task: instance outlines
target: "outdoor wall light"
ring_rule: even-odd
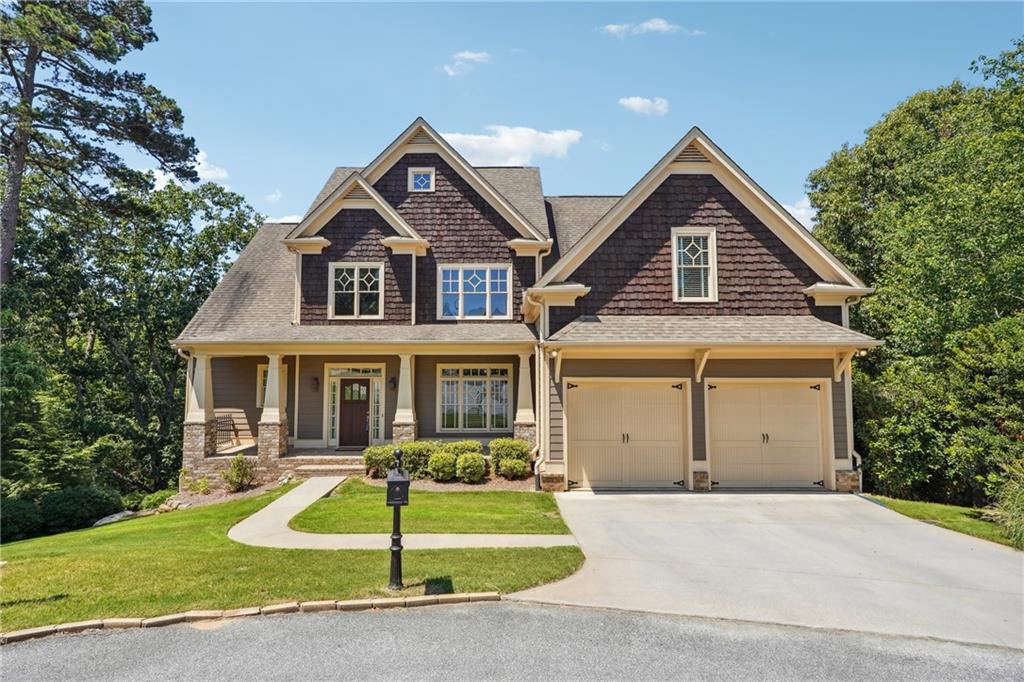
[[[396,378],[392,376],[388,379],[388,384],[391,390],[395,390],[397,387],[397,382]]]
[[[320,386],[319,378],[315,376],[313,377],[312,378],[311,383],[313,391],[318,391]]]

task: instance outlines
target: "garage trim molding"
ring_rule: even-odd
[[[709,396],[710,386],[725,383],[773,384],[784,383],[821,383],[822,398],[819,408],[821,415],[819,422],[819,442],[823,445],[822,458],[823,489],[835,490],[835,476],[836,466],[834,438],[829,431],[833,406],[830,386],[833,377],[711,377],[705,376],[703,380],[704,394],[704,420],[705,460],[699,463],[703,470],[713,474],[712,465],[714,454],[711,447]]]
[[[561,377],[561,385],[564,406],[562,416],[564,446],[563,465],[567,482],[570,469],[570,462],[572,455],[572,434],[569,417],[570,411],[569,384],[591,383],[674,384],[683,384],[683,407],[687,432],[684,444],[687,451],[685,455],[686,479],[686,490],[692,490],[694,461],[693,454],[692,379],[688,377],[604,377],[586,376],[584,377]]]

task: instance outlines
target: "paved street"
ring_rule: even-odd
[[[851,680],[1019,679],[1024,671],[1024,655],[1013,650],[935,641],[582,608],[506,603],[493,603],[366,612],[339,612],[262,617],[153,629],[112,631],[55,637],[5,646],[0,652],[4,680],[293,679],[679,679],[818,679]]]
[[[557,603],[936,638],[1024,648],[1024,554],[1006,547],[913,520],[854,495],[762,493],[736,494],[594,494],[573,492],[558,495],[559,508],[587,557],[582,569],[564,580],[511,596],[515,598]]]

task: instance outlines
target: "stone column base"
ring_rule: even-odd
[[[185,423],[183,429],[183,453],[182,464],[183,468],[190,469],[201,467],[203,460],[207,457],[214,456],[216,449],[216,419],[199,423]]]
[[[711,488],[711,484],[709,472],[701,471],[695,471],[693,474],[693,491],[698,492],[708,492]]]
[[[836,492],[847,493],[856,493],[860,492],[860,471],[835,471],[835,488]]]
[[[288,453],[288,424],[287,419],[282,419],[280,423],[272,422],[259,422],[258,426],[257,447],[257,454],[258,458],[257,467],[270,470],[276,468],[276,460]]]
[[[517,439],[526,440],[533,448],[536,444],[536,423],[515,422],[513,436]]]
[[[392,426],[392,442],[396,444],[416,440],[417,432],[417,426],[415,422],[394,422]]]
[[[541,489],[547,492],[562,492],[567,490],[565,478],[563,474],[559,473],[548,473],[542,472],[540,477]]]

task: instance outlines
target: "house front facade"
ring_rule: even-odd
[[[545,488],[812,488],[857,490],[860,479],[853,447],[850,366],[854,355],[881,343],[848,328],[848,307],[871,292],[696,127],[689,132],[624,196],[544,196],[537,167],[473,167],[422,119],[418,119],[367,166],[336,168],[298,224],[265,223],[174,344],[189,365],[182,465],[191,477],[217,475],[239,451],[253,459],[263,480],[287,471],[305,474],[345,465],[367,445],[411,440],[516,437],[534,444],[536,469]]]

